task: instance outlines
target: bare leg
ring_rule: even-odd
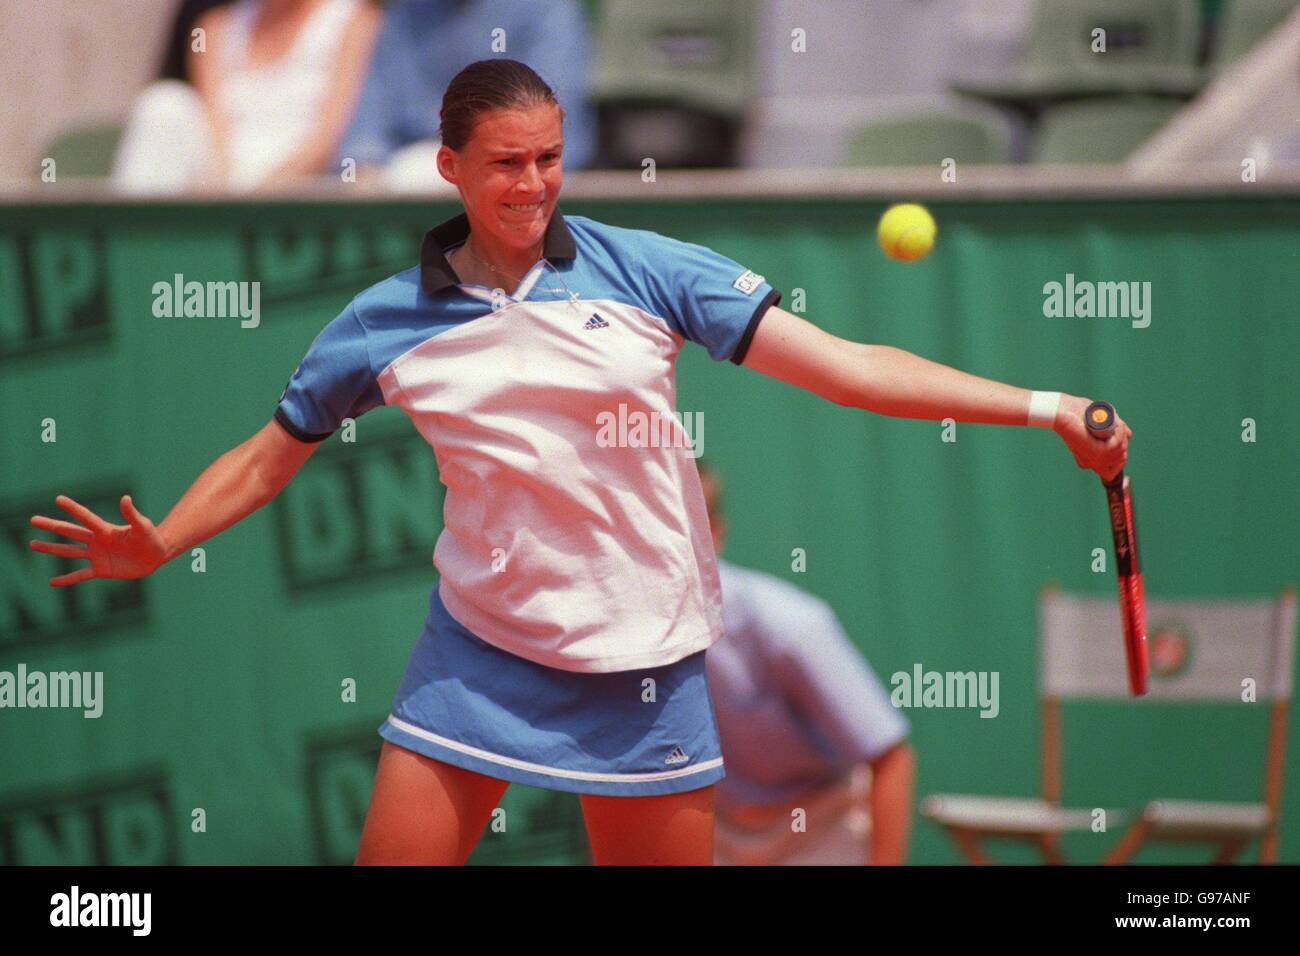
[[[381,753],[373,792],[356,860],[357,865],[464,865],[509,783],[469,771],[412,752],[385,740]]]
[[[709,786],[684,793],[646,797],[613,797],[582,794],[581,801],[594,861],[598,865],[713,865],[714,786]]]

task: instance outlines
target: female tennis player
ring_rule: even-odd
[[[846,342],[777,307],[779,294],[760,276],[707,248],[560,213],[564,116],[547,84],[522,63],[498,58],[471,64],[452,81],[443,99],[439,172],[458,189],[466,212],[427,233],[418,265],[362,292],[318,335],[282,395],[272,422],[206,469],[158,527],[122,497],[123,525],[112,525],[69,497],[56,500],[78,523],[34,516],[34,525],[73,540],[72,544],[31,542],[35,550],[91,562],[49,583],[143,576],[268,503],[342,422],[383,404],[399,406],[433,447],[446,490],[444,526],[433,555],[441,578],[388,718],[378,732],[385,738],[357,863],[464,863],[510,781],[579,793],[595,863],[704,864],[712,862],[713,786],[724,771],[704,669],[704,650],[721,637],[720,588],[701,483],[685,440],[624,448],[600,422],[623,406],[656,422],[674,422],[674,360],[684,341],[835,402],[895,417],[1053,427],[1081,466],[1111,477],[1124,465],[1130,430],[1122,423],[1106,443],[1087,436],[1081,421],[1087,398],[1029,391],[972,376],[888,346]]]

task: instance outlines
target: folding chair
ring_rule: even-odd
[[[1276,862],[1288,715],[1293,679],[1296,615],[1296,590],[1288,586],[1276,600],[1216,602],[1175,601],[1147,602],[1152,661],[1151,697],[1155,699],[1240,704],[1244,678],[1256,679],[1256,701],[1269,701],[1270,723],[1260,803],[1240,803],[1163,799],[1150,800],[1103,862],[1122,865],[1147,843],[1207,844],[1218,848],[1212,863],[1229,864],[1256,838],[1261,839],[1259,862],[1267,865]],[[1190,660],[1181,643],[1194,633],[1198,648]]]
[[[1214,863],[1229,863],[1253,838],[1262,837],[1260,863],[1276,860],[1287,715],[1291,695],[1297,594],[1288,586],[1277,599],[1209,601],[1146,599],[1152,669],[1148,695],[1149,701],[1240,701],[1243,676],[1257,679],[1257,700],[1272,702],[1262,802],[1248,804],[1199,801],[1152,800],[1137,814],[1106,812],[1111,819],[1136,818],[1106,859],[1106,863],[1123,863],[1148,842],[1210,843],[1219,847]],[[1049,585],[1039,602],[1040,694],[1042,713],[1042,799],[1023,799],[937,794],[923,800],[920,813],[945,828],[971,863],[988,864],[980,842],[991,837],[1027,840],[1037,845],[1049,863],[1065,863],[1056,842],[1062,833],[1089,829],[1092,812],[1061,808],[1061,703],[1067,700],[1127,700],[1127,677],[1120,644],[1121,624],[1117,599],[1068,595]],[[1195,640],[1196,652],[1189,654],[1189,642]]]

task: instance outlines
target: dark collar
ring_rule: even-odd
[[[422,243],[420,263],[422,289],[430,295],[449,286],[458,285],[460,281],[447,259],[445,252],[448,248],[464,241],[469,236],[470,228],[467,214],[462,213],[428,231]],[[544,238],[543,255],[546,259],[575,259],[577,253],[575,241],[557,205],[553,210]]]

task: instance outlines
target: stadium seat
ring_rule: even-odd
[[[1181,100],[1150,97],[1106,97],[1055,105],[1045,111],[1037,131],[1033,152],[1035,162],[1061,164],[1119,163],[1123,161],[1183,106]]]
[[[1252,840],[1260,839],[1260,863],[1276,860],[1287,720],[1292,689],[1296,616],[1296,590],[1288,587],[1276,598],[1223,601],[1147,599],[1152,680],[1142,706],[1150,702],[1240,704],[1242,675],[1258,675],[1257,700],[1269,702],[1268,739],[1260,801],[1247,803],[1152,799],[1137,812],[1106,811],[1106,823],[1132,822],[1103,862],[1125,864],[1145,844],[1156,842],[1209,844],[1217,849],[1213,863],[1231,863]],[[921,801],[921,815],[943,827],[970,863],[988,864],[982,841],[995,838],[1028,841],[1039,848],[1049,863],[1065,863],[1057,842],[1063,833],[1090,830],[1095,810],[1062,808],[1062,703],[1068,701],[1129,701],[1126,670],[1119,647],[1120,615],[1117,599],[1066,594],[1052,584],[1044,589],[1039,606],[1039,690],[1042,712],[1042,798],[1016,798],[982,795],[934,794]]]
[[[1010,135],[1005,125],[984,117],[937,113],[925,113],[872,121],[853,130],[846,136],[841,160],[845,166],[891,166],[939,164],[945,157],[972,164],[998,164],[1011,162]]]
[[[605,0],[595,26],[596,63],[592,91],[600,115],[600,166],[638,165],[644,157],[653,157],[660,166],[733,165],[742,116],[753,94],[754,31],[752,9],[744,0],[702,4],[688,0],[660,0],[650,5],[639,0]]]
[[[1284,21],[1300,4],[1300,0],[1231,0],[1221,14],[1217,38],[1212,56],[1211,72],[1218,72],[1242,56]]]
[[[54,159],[57,176],[70,178],[106,178],[110,176],[117,147],[123,132],[121,124],[97,124],[77,127],[63,131],[47,147],[42,156]]]
[[[1197,0],[1037,0],[1028,36],[1023,71],[1007,81],[992,83],[954,83],[955,90],[1004,103],[1038,102],[1111,93],[1144,93],[1188,96],[1201,85],[1198,61],[1202,20]],[[1105,52],[1093,51],[1093,32],[1098,29],[1105,30]]]

